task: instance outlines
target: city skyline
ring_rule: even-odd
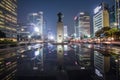
[[[0,0],[0,80],[120,80],[120,0],[63,0]]]
[[[87,0],[78,1],[80,0],[72,1],[74,0],[67,2],[69,1],[62,0],[58,1],[60,0],[51,0],[53,1],[45,0],[36,0],[32,1],[34,0],[29,1],[29,2],[28,4],[27,0],[18,0],[18,22],[22,23],[26,23],[27,21],[27,16],[29,13],[40,12],[38,11],[43,11],[44,16],[44,20],[46,21],[48,29],[49,28],[54,28],[56,31],[57,15],[58,12],[62,12],[64,15],[63,21],[64,25],[67,25],[72,32],[74,28],[72,28],[74,25],[74,21],[73,23],[74,16],[80,12],[86,12],[90,13],[91,17],[93,15],[93,11],[95,7],[101,3],[103,1],[106,3],[110,4],[110,6],[112,6],[111,4],[113,4],[114,0],[97,0],[93,0],[88,4]],[[86,6],[87,3],[87,8]],[[92,20],[92,17],[91,18]]]

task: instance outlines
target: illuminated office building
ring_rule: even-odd
[[[112,27],[116,28],[120,28],[120,24],[119,26],[120,22],[120,0],[113,0],[115,1],[115,5],[113,2],[114,6],[113,4],[109,9],[110,23],[110,27],[111,27],[114,28]]]
[[[28,22],[34,26],[32,27],[37,27],[39,30],[39,34],[40,32],[41,37],[44,37],[42,36],[43,34],[43,28],[44,24],[43,17],[43,12],[40,12],[36,13],[30,13],[28,16]],[[34,28],[33,29],[34,31]]]
[[[84,12],[80,12],[76,17],[75,15],[74,22],[74,26],[75,30],[76,38],[82,39],[90,36],[90,15],[89,14]]]
[[[117,24],[117,28],[120,28],[120,0],[115,0],[115,21]]]
[[[0,0],[0,30],[6,34],[6,37],[11,38],[16,38],[16,34],[17,20],[17,0]]]
[[[30,30],[31,31],[29,27],[31,27],[29,25],[21,24],[19,24],[17,30],[17,35],[18,33],[17,37],[17,41],[27,41],[30,36],[30,32],[31,34]]]
[[[101,4],[97,6],[94,10],[93,23],[93,31],[95,35],[95,32],[102,28],[103,27],[109,27],[109,18],[108,5],[104,3],[101,3]]]
[[[115,5],[114,5],[110,7],[109,10],[109,14],[110,22],[110,26],[111,28],[116,27],[117,27],[117,25],[115,17]]]

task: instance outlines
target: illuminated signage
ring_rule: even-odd
[[[81,12],[80,15],[84,15],[84,12]]]
[[[94,9],[94,14],[96,14],[101,8],[101,6],[99,6]]]

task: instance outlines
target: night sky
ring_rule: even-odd
[[[101,3],[103,1],[109,4],[113,4],[114,2],[114,0],[18,0],[18,22],[26,23],[27,19],[27,17],[28,13],[39,12],[39,11],[43,11],[44,15],[44,18],[47,23],[47,27],[53,29],[53,28],[56,29],[57,21],[57,14],[58,12],[62,12],[64,14],[64,18],[63,19],[64,25],[67,25],[70,30],[73,31],[74,27],[73,29],[73,20],[74,16],[75,16],[80,12],[82,11],[89,12],[91,16],[93,15],[93,11],[95,7]]]

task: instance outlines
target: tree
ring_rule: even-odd
[[[101,37],[101,34],[107,34],[103,36],[105,36],[109,35],[107,31],[108,31],[112,28],[108,27],[103,27],[95,33],[96,38],[97,37]]]
[[[102,33],[102,35],[103,33],[105,38],[106,36],[106,38],[110,36],[109,30],[112,28],[109,27],[103,27],[102,29],[101,27]]]
[[[114,37],[116,40],[117,35],[116,37],[116,34],[119,30],[116,28],[111,28],[110,31],[111,37]]]
[[[116,30],[118,31],[114,32],[115,38],[117,40],[119,40],[120,36],[120,30]]]
[[[100,29],[104,32],[107,31],[111,29],[110,27],[104,27]]]
[[[107,38],[111,36],[110,32],[109,31],[105,31],[104,34],[105,37]]]
[[[96,31],[95,34],[96,37],[100,37],[100,35],[102,32],[101,28],[100,30]]]

